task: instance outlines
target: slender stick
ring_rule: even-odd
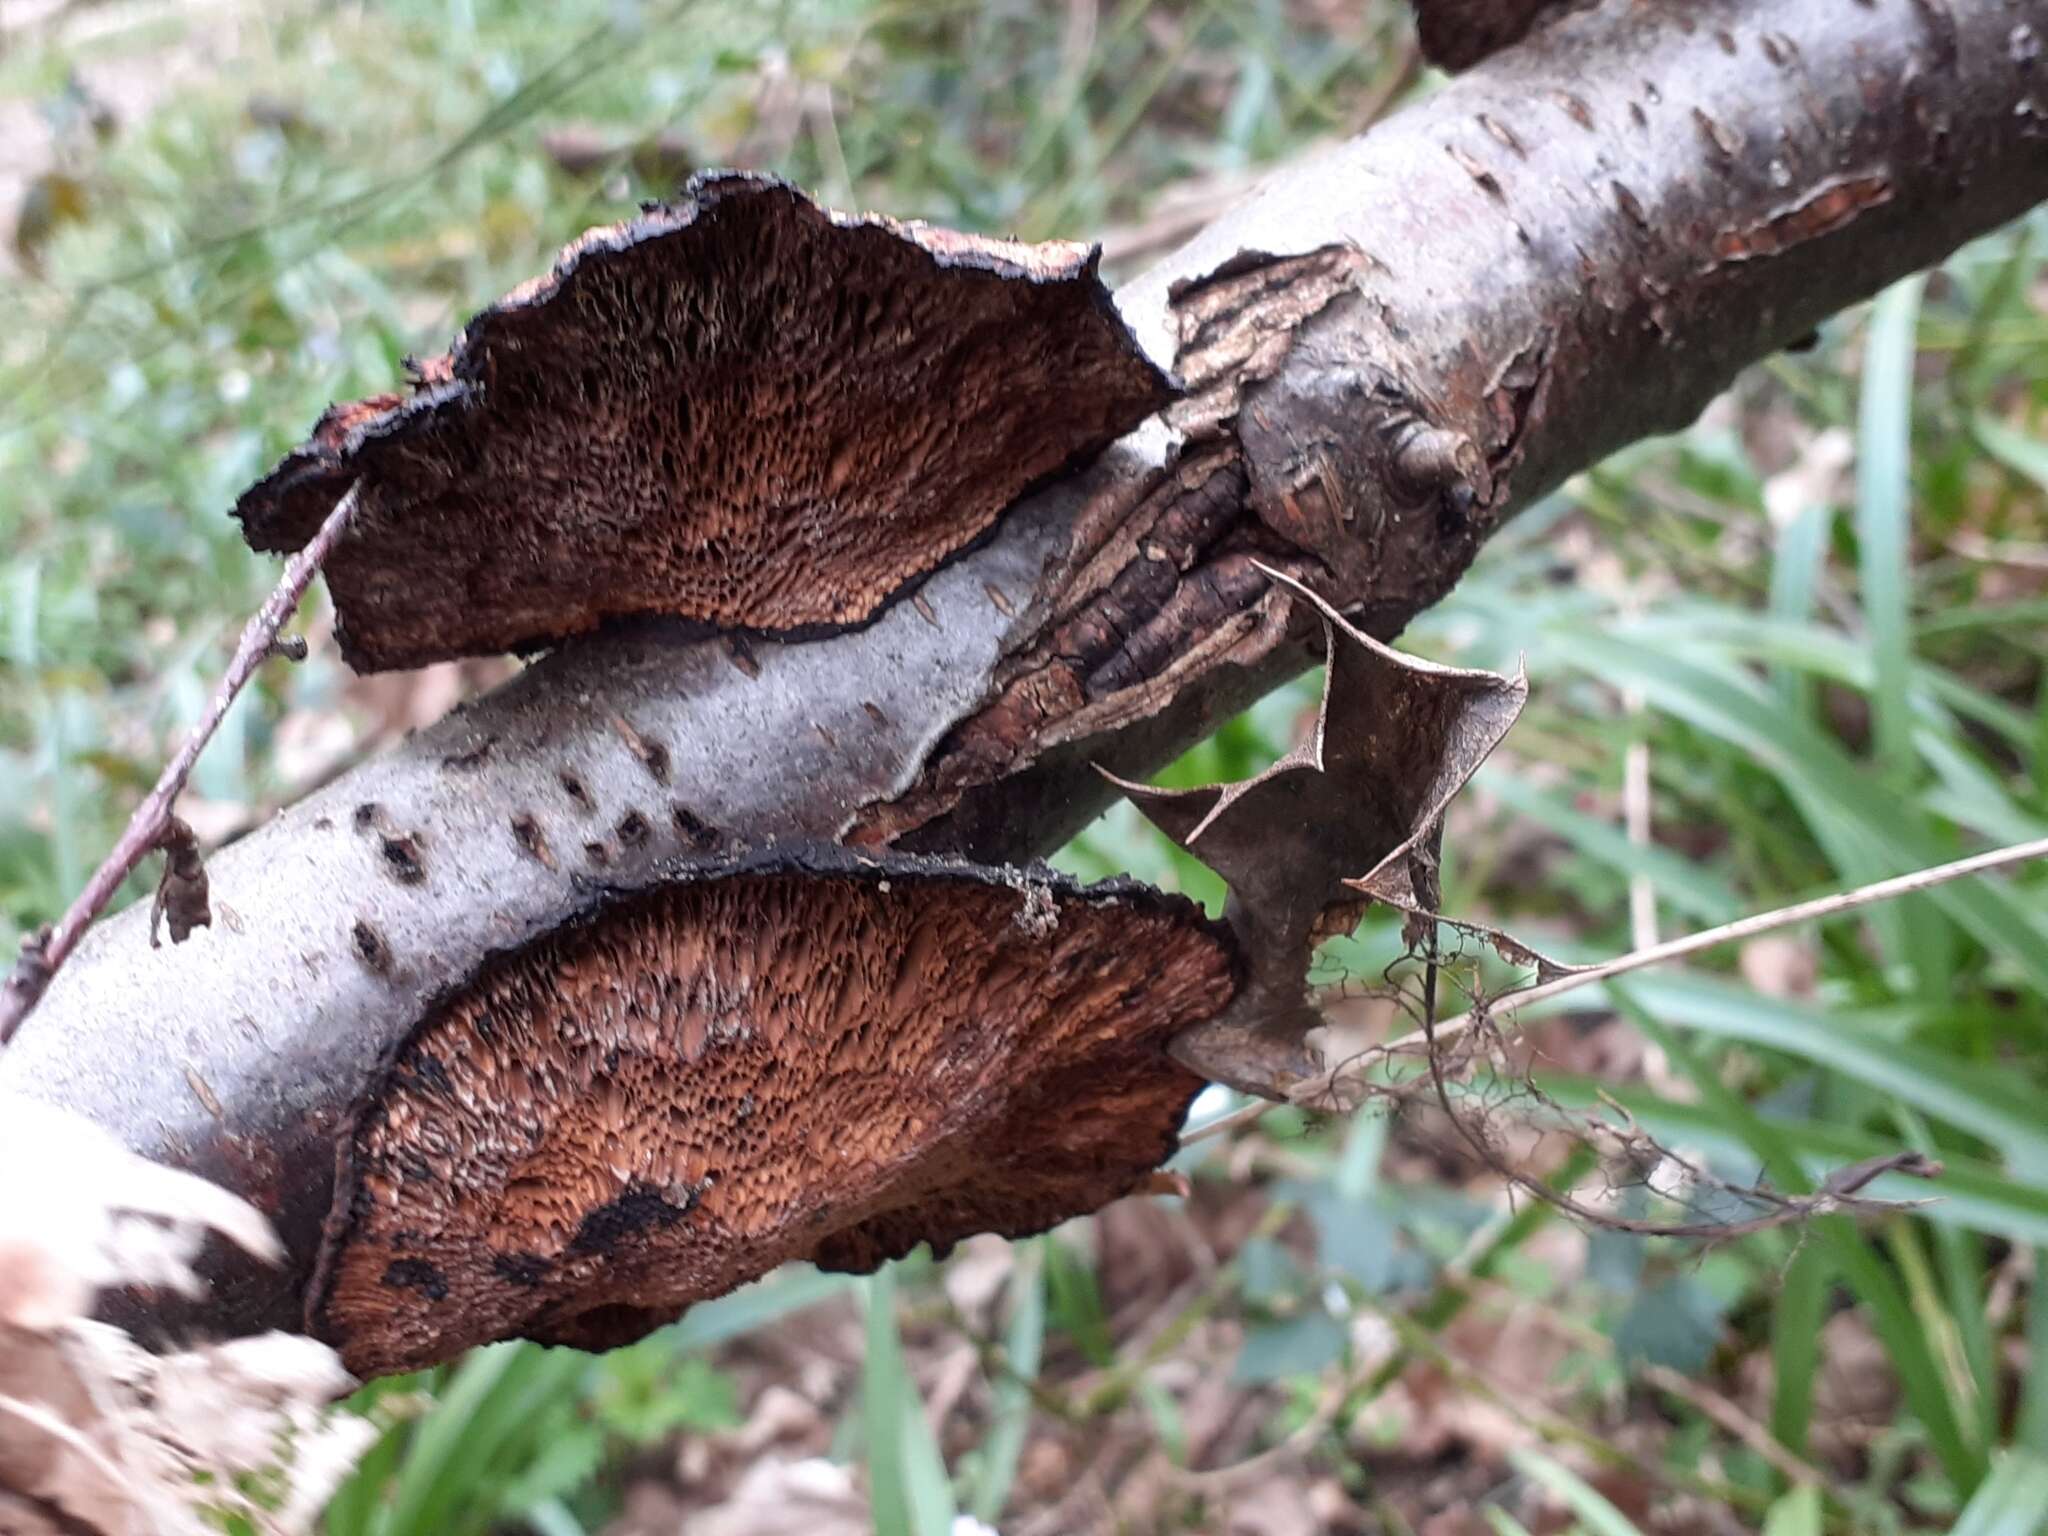
[[[1499,1021],[1533,1005],[1610,978],[1806,921],[1838,915],[1964,878],[2048,856],[2048,837],[1994,850],[1760,914],[1635,951],[1521,991],[1509,993],[1433,1028],[1435,1045],[1469,1029],[1482,1018]],[[1182,1145],[1194,1144],[1256,1121],[1276,1104],[1260,1101],[1210,1121],[1182,1137]],[[1358,1072],[1356,1067],[1345,1067],[1308,1082],[1294,1092],[1297,1101],[1319,1096]],[[1365,1060],[1376,1060],[1394,1052],[1432,1044],[1431,1033],[1417,1031],[1368,1052]]]
[[[276,653],[279,629],[295,612],[309,584],[356,509],[359,483],[350,486],[309,542],[291,558],[276,588],[245,626],[236,649],[202,717],[135,812],[115,846],[53,928],[24,939],[21,954],[0,990],[0,1049],[10,1042],[53,978],[127,876],[161,843],[172,821],[172,809],[201,753],[218,729],[231,705],[267,658]]]

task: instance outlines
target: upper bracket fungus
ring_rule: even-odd
[[[308,1301],[308,1331],[334,1344],[351,1370],[365,1377],[424,1366],[472,1345],[515,1335],[597,1349],[622,1344],[789,1259],[864,1271],[927,1240],[941,1250],[970,1233],[1030,1234],[1131,1192],[1170,1154],[1199,1080],[1165,1053],[1174,1033],[1225,1008],[1239,983],[1234,945],[1189,902],[1128,882],[1081,888],[1046,870],[993,869],[900,855],[876,860],[826,848],[760,855],[721,868],[679,867],[652,888],[603,892],[581,918],[489,963],[434,1008],[399,1046],[340,1143],[335,1202]]]
[[[1097,249],[1063,241],[1035,245],[826,210],[774,179],[724,173],[695,179],[678,202],[581,236],[552,269],[471,319],[448,354],[415,366],[412,390],[331,407],[306,441],[239,499],[235,512],[252,547],[276,553],[300,548],[350,482],[362,484],[356,520],[326,563],[343,655],[361,671],[548,645],[621,615],[670,615],[722,630],[819,633],[865,622],[904,587],[979,537],[1028,486],[1101,449],[1168,402],[1174,386],[1138,345],[1097,275]]]

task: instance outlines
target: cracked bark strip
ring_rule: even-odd
[[[1230,888],[1225,917],[1247,954],[1248,985],[1226,1011],[1185,1031],[1174,1043],[1174,1054],[1204,1076],[1278,1099],[1322,1070],[1305,1039],[1321,1020],[1306,990],[1312,950],[1318,938],[1349,929],[1363,908],[1353,879],[1359,871],[1397,870],[1416,904],[1432,912],[1438,903],[1437,852],[1445,807],[1507,732],[1527,699],[1526,679],[1442,666],[1399,654],[1355,629],[1309,590],[1289,582],[1320,613],[1325,637],[1325,686],[1314,727],[1302,742],[1252,780],[1185,790],[1162,790],[1114,780],[1172,841],[1216,870]]]
[[[1108,595],[1143,550],[1133,520],[1166,517],[1165,499],[1220,497],[1184,542],[1157,541],[1179,584],[1229,551],[1302,575],[1381,641],[1443,593],[1502,519],[1623,442],[1682,425],[1743,366],[1800,337],[1831,313],[2048,197],[2048,130],[2039,39],[2048,35],[2048,0],[1931,5],[1918,0],[1609,0],[1561,15],[1353,143],[1286,170],[1116,301],[1153,359],[1171,360],[1183,334],[1171,290],[1190,304],[1270,263],[1304,263],[1300,323],[1268,331],[1214,435],[1188,439],[1157,421],[1008,511],[990,534],[861,631],[803,646],[757,642],[744,672],[727,649],[655,623],[578,642],[209,858],[213,892],[241,918],[151,951],[145,910],[102,924],[51,986],[37,1025],[0,1057],[0,1090],[76,1106],[143,1152],[226,1182],[273,1216],[293,1259],[274,1274],[222,1260],[198,1321],[212,1327],[295,1326],[333,1188],[336,1139],[412,1020],[489,955],[550,933],[586,900],[589,842],[609,845],[608,885],[642,884],[667,860],[729,856],[735,846],[864,837],[1000,863],[1052,851],[1115,793],[1095,765],[1139,779],[1312,659],[1321,626],[1270,590],[1183,638],[1162,671],[1091,700],[1085,685],[1102,660],[1047,670],[1027,708],[1005,689],[1056,654],[1055,631],[1099,606],[1105,658],[1165,608],[1158,570]],[[1359,589],[1344,591],[1322,562],[1346,551],[1285,549],[1269,517],[1376,541]],[[415,845],[426,878],[408,884],[351,817],[373,801]],[[1261,413],[1270,433],[1249,443],[1238,427]],[[637,811],[644,842],[614,834]],[[1420,427],[1365,431],[1403,414]]]

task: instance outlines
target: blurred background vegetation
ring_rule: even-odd
[[[1947,1164],[1935,1203],[1860,1226],[1843,1218],[1707,1247],[1581,1231],[1524,1202],[1423,1114],[1281,1114],[1183,1154],[1188,1201],[1130,1201],[1029,1243],[981,1242],[862,1281],[788,1271],[605,1359],[505,1346],[358,1400],[387,1430],[328,1518],[335,1536],[614,1532],[1226,1531],[1256,1533],[2036,1531],[2048,1506],[2048,1309],[2031,1305],[2048,1240],[2048,881],[2036,870],[1823,924],[1576,998],[1531,1026],[1538,1080],[1566,1103],[1603,1089],[1663,1137],[1736,1180],[1798,1181],[1903,1146]],[[1125,275],[1214,213],[1258,171],[1431,88],[1393,0],[794,0],[774,6],[691,0],[104,0],[0,5],[0,205],[14,212],[0,364],[0,942],[59,912],[203,701],[274,567],[244,550],[225,509],[331,400],[380,390],[569,238],[714,163],[781,171],[833,201],[993,231],[1102,238]],[[1525,515],[1403,644],[1466,665],[1530,668],[1533,705],[1450,828],[1446,905],[1581,958],[2048,831],[2048,221],[2039,216],[1827,326],[1816,349],[1758,367],[1686,435],[1633,449]],[[504,663],[356,680],[319,644],[303,666],[272,665],[200,765],[186,812],[209,844],[232,835],[509,668]],[[1315,696],[1311,680],[1270,698],[1173,769],[1174,783],[1243,776],[1285,748]],[[1063,864],[1220,894],[1122,807],[1065,851]],[[1376,919],[1325,957],[1333,975],[1376,979],[1402,944]],[[1597,1175],[1532,1130],[1516,1148],[1558,1180]]]

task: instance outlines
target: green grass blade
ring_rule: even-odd
[[[786,1266],[763,1279],[721,1298],[697,1304],[665,1334],[678,1352],[704,1350],[768,1326],[796,1312],[837,1297],[854,1288],[858,1282],[851,1276],[825,1273],[802,1264]]]
[[[2038,1456],[2048,1457],[2048,1296],[2044,1296],[2041,1277],[2048,1276],[2048,1245],[2036,1246],[2033,1253],[2035,1284],[2028,1297],[2026,1325],[2027,1367],[2021,1381],[2021,1396],[2014,1438],[2017,1445]]]
[[[1768,602],[1769,615],[1782,622],[1804,623],[1812,612],[1815,590],[1826,561],[1829,539],[1834,523],[1834,508],[1818,504],[1805,507],[1777,532]],[[1810,682],[1786,665],[1774,669],[1773,686],[1787,707],[1803,715],[1811,715],[1814,690]]]
[[[1989,1410],[1967,1357],[1962,1326],[1941,1290],[1923,1244],[1920,1229],[1905,1218],[1895,1218],[1885,1224],[1886,1245],[1905,1290],[1906,1298],[1944,1376],[1960,1427],[1979,1449],[1987,1448],[1992,1437],[1982,1431]]]
[[[1806,1457],[1820,1357],[1820,1337],[1832,1268],[1821,1244],[1803,1244],[1787,1267],[1771,1316],[1771,1357],[1773,1364],[1773,1392],[1769,1427],[1774,1438],[1796,1456]]]
[[[1951,1531],[1951,1536],[2038,1536],[2048,1529],[2048,1458],[2020,1451],[2003,1458],[1968,1503]]]
[[[424,1421],[399,1474],[388,1531],[393,1536],[442,1536],[457,1530],[487,1530],[496,1512],[495,1489],[502,1476],[498,1460],[515,1437],[533,1428],[542,1411],[561,1399],[590,1367],[590,1357],[574,1351],[545,1349],[529,1344],[496,1345],[472,1353],[456,1370],[437,1407]]]
[[[906,1366],[896,1319],[896,1278],[893,1266],[886,1266],[867,1282],[866,1359],[863,1386],[863,1410],[867,1433],[871,1513],[878,1536],[948,1536],[957,1510],[943,1459]]]
[[[533,1505],[522,1513],[521,1518],[538,1536],[587,1536],[586,1529],[569,1508],[558,1499],[547,1499]]]
[[[970,1505],[972,1516],[985,1523],[994,1524],[1007,1502],[1030,1425],[1032,1402],[1028,1383],[1036,1377],[1042,1355],[1046,1316],[1045,1280],[1040,1239],[1017,1245],[1010,1285],[1012,1312],[1005,1340],[1006,1373],[992,1387],[991,1427],[983,1446],[983,1459]]]
[[[1816,1219],[1810,1228],[1826,1244],[1834,1264],[1865,1307],[1874,1332],[1884,1346],[1910,1406],[1919,1417],[1945,1472],[1958,1489],[1972,1493],[1985,1476],[1986,1464],[1965,1437],[1944,1377],[1904,1293],[1851,1220],[1839,1215]],[[1616,989],[1617,1006],[1688,1076],[1700,1093],[1702,1109],[1735,1132],[1760,1160],[1774,1185],[1787,1193],[1810,1193],[1813,1183],[1783,1138],[1702,1064],[1685,1039],[1663,1025],[1624,989]]]
[[[1972,1134],[1994,1142],[2010,1157],[2037,1167],[2048,1167],[2048,1124],[2041,1116],[2038,1096],[2022,1077],[1865,1031],[1849,1011],[1826,1012],[1791,1002],[1769,999],[1738,985],[1703,976],[1678,974],[1640,976],[1629,983],[1628,992],[1663,1022],[1792,1054],[1850,1077]]]
[[[1878,761],[1899,782],[1910,769],[1912,757],[1909,687],[1912,652],[1910,600],[1911,420],[1915,341],[1924,277],[1914,276],[1891,286],[1874,304],[1866,344],[1858,424],[1856,525],[1864,612],[1877,665],[1875,716]]]
[[[906,1473],[904,1430],[908,1417],[905,1400],[912,1393],[902,1357],[895,1316],[896,1283],[893,1267],[886,1265],[866,1282],[866,1351],[862,1394],[871,1516],[877,1536],[916,1536]]]
[[[1562,796],[1537,788],[1513,773],[1488,767],[1481,770],[1476,783],[1512,811],[1569,841],[1578,852],[1628,878],[1648,878],[1662,903],[1701,922],[1718,925],[1742,915],[1743,907],[1731,886],[1695,861],[1660,846],[1633,843],[1619,825],[1579,812]]]
[[[2048,443],[2016,429],[1988,413],[1980,413],[1972,421],[1971,430],[1978,443],[1995,458],[2017,473],[2031,480],[2044,491],[2048,491]]]
[[[1822,1501],[1818,1487],[1806,1485],[1789,1492],[1773,1504],[1766,1517],[1762,1536],[1823,1536]]]
[[[1819,804],[1889,855],[1898,872],[1939,863],[1951,856],[1911,807],[1873,783],[1837,745],[1806,723],[1788,716],[1774,699],[1694,662],[1594,634],[1574,635],[1570,663],[1613,684],[1635,686],[1649,703],[1754,756],[1806,805]],[[1919,900],[1937,907],[1988,949],[2017,966],[2036,990],[2048,993],[2048,930],[2041,913],[1999,882],[1971,880],[1938,887]]]
[[[1929,1224],[1942,1301],[1962,1369],[1969,1381],[1979,1411],[1974,1436],[1983,1445],[1995,1444],[1998,1433],[1999,1378],[1991,1320],[1987,1312],[1988,1276],[1982,1244],[1977,1235],[1960,1226],[1945,1224]],[[1910,1145],[1927,1158],[1939,1160],[1940,1150],[1920,1116],[1902,1108],[1897,1117]]]
[[[1546,1488],[1569,1508],[1590,1536],[1643,1536],[1638,1528],[1606,1498],[1571,1471],[1547,1456],[1526,1448],[1517,1448],[1509,1452],[1511,1462],[1524,1476]]]

